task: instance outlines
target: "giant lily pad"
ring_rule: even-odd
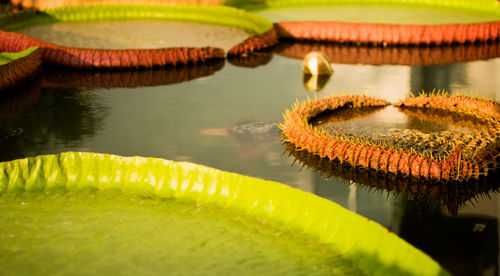
[[[32,75],[38,70],[41,64],[40,53],[36,47],[32,47],[20,52],[0,52],[0,90],[18,83]]]
[[[237,274],[253,275],[261,273],[323,275],[337,274],[376,275],[400,274],[433,275],[447,274],[437,263],[378,224],[353,213],[332,202],[281,184],[226,172],[190,163],[179,163],[161,159],[120,156],[90,153],[64,153],[57,155],[41,156],[0,163],[0,203],[2,224],[0,269],[1,273],[55,274],[93,273],[150,274]]]
[[[428,95],[407,98],[394,104],[403,112],[439,122],[451,122],[458,125],[458,128],[429,129],[422,131],[411,128],[399,126],[394,116],[398,111],[385,118],[385,123],[394,124],[395,128],[380,132],[377,125],[370,121],[359,122],[360,126],[348,132],[344,126],[337,126],[329,130],[320,128],[311,122],[325,112],[335,114],[330,118],[335,121],[346,121],[342,116],[334,116],[345,109],[352,109],[356,115],[349,114],[347,118],[352,119],[370,114],[359,110],[365,108],[378,108],[387,106],[389,103],[381,99],[365,96],[337,96],[305,102],[294,107],[292,111],[287,110],[282,128],[284,133],[284,139],[299,148],[314,154],[350,165],[406,176],[420,177],[437,181],[476,179],[498,166],[498,161],[500,126],[499,116],[500,108],[497,102],[463,96],[450,96],[446,94]],[[426,128],[432,125],[426,124]]]
[[[273,21],[277,30],[279,37],[297,39],[384,44],[444,44],[494,40],[500,37],[500,5],[497,0],[475,1],[454,1],[426,0],[400,1],[396,0],[388,1],[372,1],[354,0],[350,1],[332,0],[303,1],[299,0],[261,0],[251,1],[229,0],[225,4],[247,9]]]
[[[277,41],[271,22],[264,18],[253,15],[244,11],[228,7],[160,5],[134,5],[105,5],[64,7],[45,10],[43,13],[30,11],[15,13],[0,17],[0,43],[0,50],[18,51],[30,46],[39,46],[44,61],[57,64],[75,67],[148,67],[195,63],[224,58],[225,53],[223,48],[229,49],[228,54],[237,55],[259,50],[271,46]],[[212,43],[219,47],[211,47]]]

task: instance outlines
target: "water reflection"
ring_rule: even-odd
[[[264,51],[260,52],[250,53],[246,55],[236,56],[230,56],[228,57],[228,61],[232,64],[236,66],[242,67],[253,68],[260,66],[266,65],[267,64],[271,61],[273,56],[273,52],[269,51]]]
[[[331,75],[316,75],[304,74],[303,77],[303,83],[305,88],[309,91],[314,92],[318,92],[322,90],[326,85],[329,81],[331,77]]]
[[[297,59],[303,59],[310,52],[322,52],[332,63],[351,64],[382,65],[400,65],[423,66],[460,63],[469,61],[484,60],[494,58],[500,56],[500,41],[486,43],[454,45],[420,47],[416,46],[406,47],[383,47],[361,46],[346,44],[319,43],[309,42],[281,42],[276,48],[275,52],[279,55]],[[431,90],[438,87],[434,86]]]
[[[14,152],[18,153],[22,152],[22,148],[17,145],[16,141],[22,138],[26,128],[15,124],[9,124],[9,121],[14,120],[20,117],[37,102],[41,94],[41,78],[37,76],[34,80],[0,91],[0,160],[11,160],[10,153]],[[19,155],[13,155],[13,157]]]
[[[304,42],[281,42],[276,48],[275,52],[280,56],[300,60],[311,51],[323,52],[333,63],[335,74],[322,91],[336,91],[363,92],[393,101],[405,97],[409,92],[419,93],[423,90],[445,89],[451,92],[459,91],[468,94],[475,94],[491,99],[500,99],[500,81],[496,76],[500,71],[500,59],[494,59],[500,56],[500,41],[494,41],[486,43],[422,47],[375,47],[344,44]]]
[[[338,177],[348,181],[352,181],[356,185],[389,192],[396,194],[401,194],[405,197],[409,197],[423,201],[429,201],[429,197],[438,199],[451,215],[457,216],[461,207],[476,198],[494,195],[500,191],[500,183],[497,183],[497,172],[492,172],[487,176],[482,176],[478,179],[472,179],[466,182],[452,181],[446,182],[434,181],[427,179],[397,175],[390,173],[386,173],[354,167],[335,161],[320,157],[303,150],[297,150],[293,144],[285,143],[286,151],[291,155],[299,162],[305,166],[312,169],[326,179]]]
[[[488,216],[480,214],[451,217],[444,215],[440,210],[440,206],[431,200],[423,201],[410,196],[401,198],[395,203],[401,211],[400,224],[398,235],[431,256],[454,275],[460,276],[477,275],[498,275],[499,270],[498,261],[499,241],[498,236],[499,230],[497,216]]]
[[[6,139],[0,141],[2,145],[0,148],[0,159],[3,161],[30,156],[34,153],[38,154],[50,152],[54,152],[54,149],[69,149],[74,148],[81,144],[82,140],[89,139],[95,135],[97,131],[103,128],[103,120],[108,113],[108,107],[99,96],[88,91],[75,88],[69,89],[43,89],[41,95],[31,108],[18,118],[12,119],[2,123],[2,127],[6,129],[19,129],[21,133],[15,136],[11,136]]]
[[[466,72],[468,65],[466,64],[455,64],[451,65],[436,65],[421,67],[411,67],[411,91],[417,94],[421,91],[432,91],[436,89],[443,89],[447,91],[452,91],[454,86],[463,87],[467,85]]]
[[[36,76],[35,78],[19,85],[0,91],[0,125],[5,122],[12,119],[20,116],[36,102],[40,96],[41,92],[41,80],[40,76]]]
[[[86,88],[102,88],[125,87],[129,88],[151,86],[165,85],[179,83],[212,75],[224,67],[224,60],[218,60],[201,64],[172,67],[148,69],[102,70],[79,70],[71,68],[51,67],[44,67],[42,87],[65,87],[69,88],[73,87]]]

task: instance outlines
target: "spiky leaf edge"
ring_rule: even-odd
[[[280,126],[283,132],[283,140],[294,145],[299,149],[306,150],[323,158],[327,157],[331,160],[336,160],[347,163],[352,166],[360,166],[365,168],[418,177],[430,178],[436,180],[466,180],[472,177],[477,178],[482,174],[486,175],[489,169],[488,164],[484,158],[490,155],[490,150],[496,151],[496,146],[468,157],[462,156],[462,145],[458,145],[454,151],[449,153],[445,159],[437,160],[432,156],[427,156],[412,150],[408,152],[400,148],[394,148],[385,144],[377,143],[356,139],[350,139],[340,136],[333,136],[310,125],[308,121],[315,116],[327,110],[335,110],[341,108],[348,108],[386,106],[389,102],[364,95],[343,95],[329,97],[323,99],[307,100],[300,104],[298,102],[293,106],[291,111],[287,109],[284,115],[284,121]],[[462,112],[476,116],[489,121],[489,127],[493,126],[492,134],[497,135],[496,141],[498,141],[500,123],[497,118],[500,113],[500,106],[496,102],[459,95],[450,96],[444,91],[439,91],[430,95],[421,94],[417,97],[409,97],[394,104],[396,106],[410,106],[422,108],[431,108],[444,109],[455,112]]]

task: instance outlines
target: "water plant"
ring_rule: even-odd
[[[96,49],[67,47],[40,40],[15,32],[19,28],[40,24],[46,24],[60,22],[85,22],[99,20],[134,20],[143,19],[170,20],[196,22],[229,26],[243,29],[250,33],[250,37],[229,50],[228,55],[240,55],[270,47],[276,42],[276,36],[271,22],[265,19],[234,8],[219,6],[140,5],[139,5],[132,4],[128,5],[94,5],[63,7],[44,10],[43,12],[27,11],[10,14],[0,17],[0,50],[7,51],[20,51],[32,46],[39,47],[44,62],[73,67],[117,68],[134,67],[174,66],[208,61],[225,58],[223,49],[211,47],[176,47],[156,49]]]
[[[421,0],[404,1],[400,0],[383,0],[377,1],[355,0],[348,1],[340,0],[315,0],[311,1],[295,0],[257,0],[253,1],[227,0],[224,4],[242,8],[267,17],[275,21],[275,28],[279,37],[284,39],[347,42],[382,45],[393,44],[401,45],[418,44],[448,44],[495,40],[500,37],[500,4],[495,0],[475,1],[471,0],[461,1]],[[338,8],[338,11],[325,12],[329,7]],[[474,13],[476,15],[466,22],[464,18]],[[381,9],[371,17],[369,13],[376,9]],[[415,16],[415,12],[421,12],[422,20]],[[316,8],[312,13],[308,14],[306,10]],[[432,12],[437,12],[433,17],[429,16]],[[452,17],[448,12],[457,14]]]
[[[0,90],[1,90],[16,84],[28,78],[37,72],[40,67],[41,63],[40,52],[36,47],[31,47],[23,51],[17,52],[0,52]]]
[[[472,134],[460,135],[447,131],[436,134],[427,134],[412,130],[406,130],[399,134],[387,136],[382,139],[374,139],[373,137],[345,135],[338,133],[332,135],[311,125],[309,121],[319,114],[326,111],[334,112],[344,108],[383,107],[390,104],[384,100],[364,95],[354,95],[334,96],[329,98],[310,100],[295,105],[291,111],[287,110],[284,116],[284,121],[281,126],[285,141],[291,143],[300,149],[355,167],[357,166],[378,171],[441,181],[454,180],[466,180],[488,174],[489,170],[494,169],[498,166],[499,158],[500,121],[499,120],[500,106],[497,102],[465,96],[457,95],[451,96],[445,93],[438,93],[429,95],[422,94],[417,97],[409,97],[393,104],[401,109],[416,108],[424,112],[428,110],[442,110],[470,117],[479,122],[475,124],[476,129]]]
[[[218,213],[244,214],[278,229],[286,229],[304,237],[312,243],[327,247],[337,253],[336,257],[344,260],[353,268],[350,272],[377,275],[399,274],[422,275],[447,275],[446,271],[425,254],[405,242],[376,223],[351,212],[330,201],[275,182],[248,177],[218,170],[190,163],[180,163],[162,159],[137,157],[123,157],[115,155],[75,152],[53,155],[40,156],[0,163],[0,185],[1,205],[6,204],[21,194],[47,196],[53,191],[67,193],[80,190],[101,191],[117,191],[124,195],[161,199],[166,202],[191,203],[209,208],[218,208]],[[221,268],[229,268],[229,272],[234,264],[225,264]],[[337,273],[344,270],[341,266],[334,268]],[[326,262],[332,262],[337,266],[340,262],[330,259]],[[181,250],[182,242],[173,250]],[[85,265],[94,265],[93,260]],[[253,265],[245,269],[251,269],[257,266]],[[195,252],[200,245],[190,251]],[[207,224],[212,220],[204,220]]]

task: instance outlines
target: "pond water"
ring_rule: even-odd
[[[351,180],[335,176],[328,177],[303,164],[287,151],[277,126],[282,120],[282,114],[297,100],[346,93],[363,93],[383,98],[392,102],[422,90],[444,89],[477,95],[498,101],[500,97],[500,71],[499,44],[455,46],[462,49],[455,60],[448,58],[441,63],[427,64],[430,53],[440,52],[439,48],[410,48],[412,52],[423,58],[420,62],[404,62],[399,65],[383,64],[395,62],[378,59],[377,65],[373,65],[357,56],[341,56],[345,63],[333,61],[334,73],[319,92],[313,93],[306,89],[301,69],[302,60],[283,54],[283,47],[294,47],[293,43],[276,47],[274,53],[260,53],[248,59],[234,59],[203,65],[150,70],[102,71],[84,71],[47,67],[32,81],[0,97],[0,161],[68,151],[88,151],[132,156],[136,155],[165,158],[177,161],[188,161],[246,175],[278,181],[336,202],[351,210],[378,222],[427,253],[456,275],[495,275],[498,271],[498,244],[500,208],[496,183],[486,188],[474,184],[465,190],[456,189],[455,196],[442,201],[431,193],[420,195],[410,191],[390,192],[386,190],[358,184]],[[389,122],[385,128],[415,128],[415,121],[394,109],[379,113],[378,122]],[[353,54],[370,53],[374,48],[361,47],[354,51],[342,52],[346,45],[334,45],[332,51]],[[469,48],[474,52],[492,52],[478,60],[461,54],[470,53]],[[392,58],[398,55],[407,56],[407,52],[389,48]],[[324,49],[325,45],[313,44],[306,49]],[[364,125],[371,122],[360,119],[359,124]],[[450,212],[450,204],[454,208],[458,212]],[[439,129],[451,129],[446,124]]]

